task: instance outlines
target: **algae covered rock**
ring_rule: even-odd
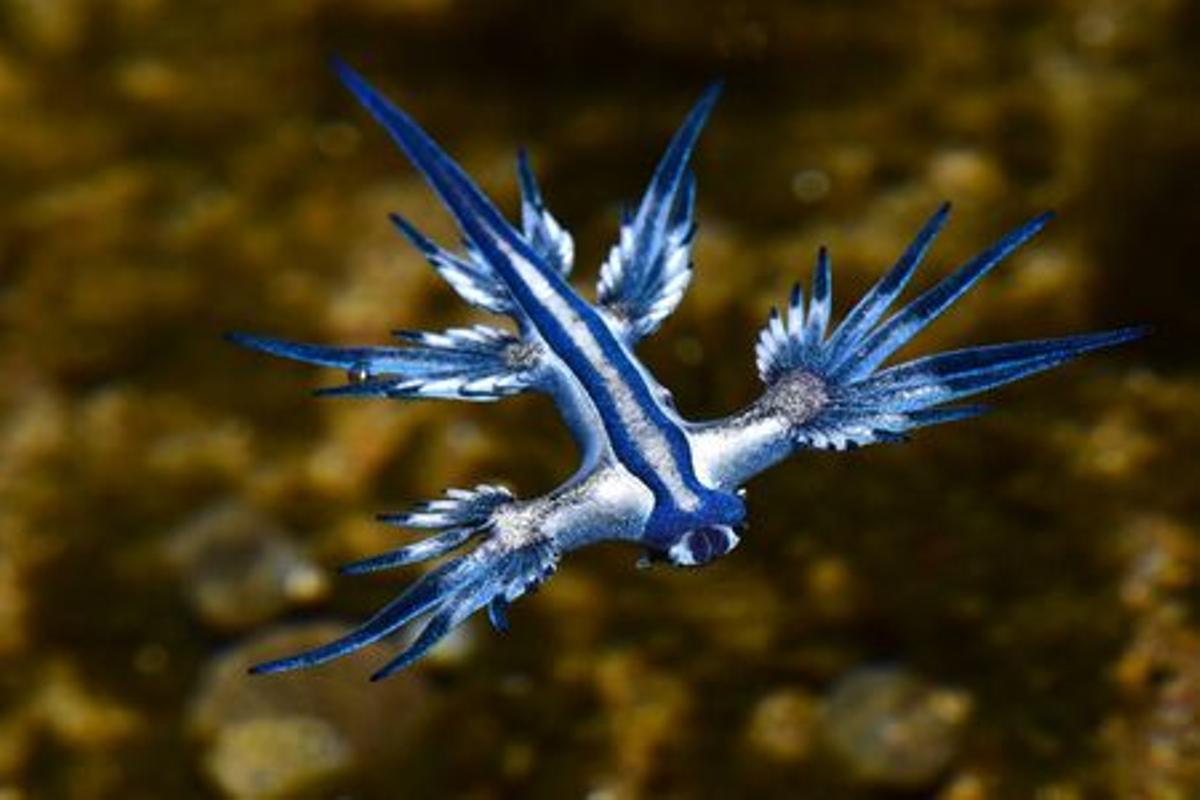
[[[960,691],[936,686],[904,670],[895,668],[864,668],[851,673],[838,682],[824,702],[822,710],[824,736],[831,750],[843,763],[854,778],[864,783],[890,787],[916,789],[929,786],[949,765],[957,751],[971,705],[969,696]]]
[[[241,504],[226,502],[198,513],[172,533],[167,545],[169,557],[180,568],[182,585],[191,608],[209,625],[222,630],[247,629],[266,621],[291,604],[312,602],[327,592],[328,584],[323,572],[302,552],[277,522]]]
[[[243,644],[208,663],[193,698],[188,720],[190,731],[202,748],[201,762],[208,777],[229,797],[291,797],[314,791],[350,774],[393,759],[406,748],[428,715],[430,695],[424,680],[416,673],[406,673],[374,686],[367,685],[361,661],[334,664],[326,670],[257,677],[246,675],[247,667],[277,653],[303,649],[345,633],[345,627],[329,623],[311,623],[277,630]],[[382,647],[368,648],[368,654],[380,657]]]
[[[343,736],[327,722],[319,718],[297,715],[252,719],[222,727],[205,759],[206,772],[228,796],[235,798],[280,798],[293,797],[349,770],[354,764],[352,748]]]

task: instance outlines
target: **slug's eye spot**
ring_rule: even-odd
[[[687,531],[668,551],[668,559],[677,566],[702,566],[730,552],[739,543],[740,538],[733,528],[723,525],[714,525]]]

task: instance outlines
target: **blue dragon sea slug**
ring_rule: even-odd
[[[678,305],[692,277],[694,182],[687,162],[720,91],[716,85],[704,92],[668,146],[638,207],[622,220],[618,240],[601,268],[596,302],[587,301],[567,282],[574,256],[573,239],[547,210],[525,155],[520,154],[521,225],[513,226],[453,160],[413,121],[347,66],[336,66],[347,87],[384,128],[444,203],[465,237],[465,253],[441,249],[397,215],[393,223],[466,302],[514,321],[516,332],[480,325],[437,333],[404,332],[399,347],[331,347],[230,333],[237,343],[278,356],[347,371],[349,383],[322,391],[327,395],[491,401],[524,391],[543,391],[553,399],[582,453],[580,468],[566,483],[542,497],[520,500],[498,485],[453,490],[408,512],[382,518],[397,525],[435,531],[415,544],[344,566],[343,573],[358,574],[420,562],[471,548],[440,563],[347,636],[311,650],[256,666],[252,672],[276,672],[320,664],[376,642],[419,617],[427,620],[413,643],[373,675],[378,680],[413,663],[465,619],[484,607],[495,629],[505,630],[507,605],[550,576],[565,553],[606,539],[640,544],[649,558],[682,567],[702,566],[734,550],[746,518],[742,487],[751,477],[802,449],[840,449],[899,439],[916,428],[972,417],[984,409],[953,402],[1066,362],[1080,354],[1135,339],[1141,328],[968,348],[883,367],[888,358],[1047,222],[1048,213],[1027,221],[896,312],[886,315],[949,216],[945,204],[931,216],[896,263],[831,331],[831,258],[820,250],[808,299],[797,283],[782,314],[774,309],[758,338],[755,360],[765,389],[751,405],[720,420],[687,421],[633,351]]]

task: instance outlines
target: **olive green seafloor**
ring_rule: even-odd
[[[432,0],[210,2],[7,0],[0,16],[0,798],[423,797],[1185,798],[1200,796],[1200,549],[1200,380],[1194,355],[1200,125],[1200,10],[1183,0],[744,3],[585,2],[563,9]],[[506,637],[476,619],[426,663],[378,686],[364,682],[389,645],[306,675],[244,678],[243,665],[321,641],[367,614],[418,573],[337,580],[333,566],[405,539],[371,516],[475,481],[505,481],[524,494],[546,490],[573,470],[576,457],[547,400],[523,397],[492,406],[315,401],[308,390],[342,377],[240,351],[219,339],[230,328],[329,342],[384,342],[393,327],[437,328],[474,319],[385,222],[392,209],[452,242],[443,212],[325,68],[331,53],[343,54],[415,114],[511,210],[515,146],[529,144],[551,208],[577,233],[580,285],[589,285],[613,235],[618,201],[635,199],[675,123],[708,80],[723,75],[728,89],[699,150],[697,277],[682,307],[642,351],[688,414],[722,414],[753,397],[752,340],[769,307],[807,274],[818,243],[832,246],[839,311],[888,265],[939,200],[954,200],[957,214],[917,285],[925,285],[1009,227],[1050,206],[1061,218],[928,332],[911,352],[1149,322],[1156,336],[997,394],[997,414],[856,454],[801,456],[749,486],[752,527],[741,549],[709,570],[633,570],[634,551],[613,545],[573,555],[542,592],[517,604]]]

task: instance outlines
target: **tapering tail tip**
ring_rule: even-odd
[[[287,671],[288,667],[280,666],[280,662],[263,662],[248,667],[246,671],[248,675],[259,675],[272,674]]]
[[[340,55],[334,55],[329,58],[329,66],[342,83],[356,93],[358,93],[356,87],[366,86],[366,82]]]
[[[406,120],[408,119],[374,88],[368,80],[341,58],[335,56],[330,59],[331,68],[345,88],[351,92],[364,107],[395,135],[393,124],[389,124],[388,119],[394,115]]]
[[[1153,326],[1146,324],[1141,324],[1115,329],[1102,335],[1107,338],[1092,349],[1114,346],[1135,341],[1150,335],[1154,332]]]
[[[724,89],[724,80],[719,78],[711,81],[705,88],[702,93],[697,105],[710,109],[718,100]]]
[[[253,349],[261,349],[256,345],[260,338],[250,334],[234,331],[226,331],[221,334],[221,338],[228,342],[238,346]]]

